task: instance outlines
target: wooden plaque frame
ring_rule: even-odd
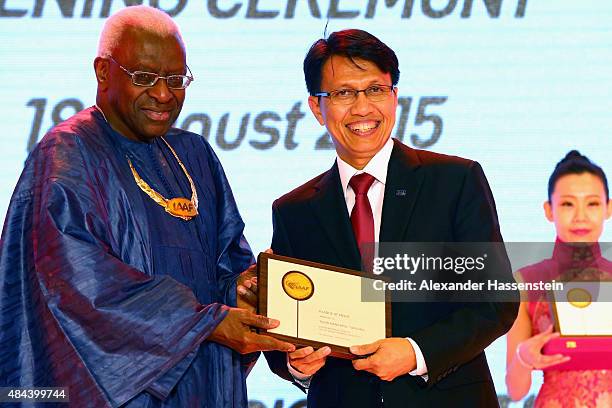
[[[316,268],[330,271],[330,272],[346,274],[370,279],[374,279],[390,282],[387,277],[373,275],[371,274],[344,268],[273,254],[261,252],[258,257],[257,267],[258,273],[258,313],[266,317],[268,313],[268,260],[273,259]],[[331,347],[331,356],[348,359],[358,358],[350,352],[348,347],[301,338],[288,336],[271,332],[261,329],[259,332],[299,346],[311,346],[316,349],[326,346]],[[391,295],[389,291],[385,291],[385,331],[386,337],[392,337],[391,302]]]

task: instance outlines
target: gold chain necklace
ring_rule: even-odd
[[[198,198],[196,189],[192,179],[185,167],[172,147],[163,136],[161,138],[170,150],[185,174],[189,182],[192,194],[191,199],[187,200],[186,198],[180,197],[169,200],[149,186],[139,175],[135,169],[130,159],[126,156],[129,165],[135,180],[140,189],[154,201],[165,209],[166,212],[175,217],[188,221],[198,215]],[[106,122],[108,123],[106,116],[100,107],[96,103],[95,107],[101,114]]]
[[[161,138],[173,154],[188,180],[190,185],[192,195],[190,200],[183,197],[168,199],[153,189],[139,175],[128,156],[126,156],[129,165],[135,180],[140,189],[159,205],[163,207],[167,213],[175,217],[188,221],[198,215],[198,198],[195,186],[191,177],[175,151],[165,139],[163,136]]]

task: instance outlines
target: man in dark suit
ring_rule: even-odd
[[[304,70],[309,94],[309,106],[319,123],[327,127],[336,148],[337,160],[330,169],[275,201],[273,205],[274,228],[272,249],[277,254],[354,269],[361,269],[360,247],[373,242],[478,242],[502,240],[492,194],[480,165],[471,160],[412,149],[390,137],[395,121],[397,102],[398,62],[394,52],[377,38],[362,30],[343,30],[314,43],[304,60]],[[267,355],[272,371],[308,389],[308,407],[423,407],[427,406],[480,407],[498,406],[497,398],[483,349],[511,327],[517,312],[516,303],[440,303],[393,303],[392,308],[393,337],[350,348],[353,353],[362,357],[352,361],[328,357],[330,351],[327,346],[316,350],[306,347],[289,354],[275,353]]]

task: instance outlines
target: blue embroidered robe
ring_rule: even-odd
[[[178,162],[161,139],[148,143],[131,141],[113,131],[96,108],[86,109],[50,131],[29,157],[10,203],[0,243],[0,386],[68,386],[71,407],[247,407],[244,365],[240,356],[225,346],[205,340],[225,316],[220,304],[235,305],[235,279],[254,259],[243,234],[244,226],[220,162],[204,138],[175,128],[165,136],[193,178],[199,199],[199,215],[188,222],[172,216],[139,189],[127,163],[128,156],[143,179],[166,198],[191,197],[190,185]]]

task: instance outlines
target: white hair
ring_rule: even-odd
[[[121,37],[126,30],[135,28],[152,33],[157,34],[161,37],[172,36],[176,36],[184,47],[184,43],[178,26],[170,16],[164,12],[158,9],[148,6],[140,5],[138,6],[129,6],[115,13],[107,19],[100,35],[97,56],[102,57],[111,56],[116,48],[120,45]]]

